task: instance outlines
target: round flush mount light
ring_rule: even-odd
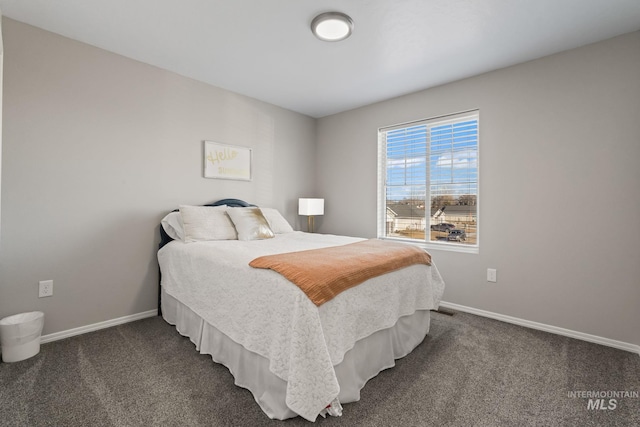
[[[319,15],[314,18],[311,23],[311,29],[314,35],[321,40],[326,41],[340,41],[349,37],[353,30],[353,20],[348,15],[338,12],[327,12]]]

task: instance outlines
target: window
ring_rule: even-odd
[[[378,204],[378,237],[424,243],[430,247],[478,252],[478,160],[479,117],[478,110],[379,129],[379,181]]]

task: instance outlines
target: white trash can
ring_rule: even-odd
[[[36,311],[32,312],[18,314],[7,317],[0,320],[0,344],[2,352],[2,358],[3,362],[18,362],[29,358],[39,353],[40,347],[41,335],[44,324],[44,313]]]

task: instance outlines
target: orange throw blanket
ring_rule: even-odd
[[[415,264],[422,264],[431,265],[431,256],[421,248],[410,245],[373,239],[340,246],[264,256],[252,260],[249,265],[255,268],[271,269],[279,273],[299,287],[318,306],[330,300],[341,292],[359,284],[371,278]]]

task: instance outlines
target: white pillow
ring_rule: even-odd
[[[179,208],[184,226],[184,242],[190,242],[212,240],[237,240],[237,233],[234,226],[226,212],[228,208],[226,205],[213,207],[209,206],[187,206],[183,205]]]
[[[171,212],[164,217],[161,222],[162,227],[169,237],[175,240],[184,240],[184,227],[182,219],[180,212]]]
[[[272,230],[275,234],[279,234],[284,233],[293,232],[294,230],[287,220],[283,217],[279,211],[273,208],[260,208],[264,216],[267,220]]]
[[[251,240],[257,240],[273,238],[275,236],[270,227],[268,222],[259,208],[255,207],[237,207],[227,209],[227,214],[231,219],[238,233],[238,240],[246,241]]]

